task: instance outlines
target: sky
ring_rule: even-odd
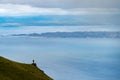
[[[120,8],[120,4],[119,6],[120,2],[120,0],[23,0],[25,1],[21,0],[0,0],[1,5],[2,4],[6,4],[6,3],[10,4],[8,3],[13,4],[20,4],[34,6],[38,7],[53,8]]]
[[[35,33],[50,32],[63,31],[65,32],[70,31],[68,32],[75,31],[120,31],[120,27],[119,29],[120,23],[120,0],[23,0],[0,0],[0,34],[10,34],[29,33]]]

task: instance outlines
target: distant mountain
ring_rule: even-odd
[[[54,32],[40,33],[42,34],[37,33],[25,34],[14,34],[11,36],[21,36],[34,37],[41,37],[54,38],[120,38],[120,32],[104,32],[100,31],[98,32]]]
[[[0,56],[0,80],[54,80],[52,79],[44,73],[44,72],[34,65],[30,64],[25,64],[12,61],[7,59]]]

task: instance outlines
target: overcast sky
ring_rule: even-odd
[[[35,6],[44,7],[48,7],[51,8],[49,7],[60,8],[120,8],[120,0],[0,0],[0,3],[4,3],[19,4],[25,4]]]
[[[5,14],[12,15],[22,15],[35,14],[36,15],[41,14],[39,15],[44,14],[52,14],[54,15],[59,14],[66,15],[87,14],[85,13],[90,14],[98,13],[96,14],[102,13],[104,14],[109,13],[120,14],[120,0],[0,0],[0,15],[7,15]]]
[[[15,20],[13,19],[6,20],[6,18],[1,18],[0,21],[0,34],[4,33],[5,34],[23,32],[21,33],[34,32],[40,32],[67,31],[113,31],[120,31],[119,27],[120,23],[120,0],[0,0],[0,17],[2,16],[7,17],[5,16],[19,17],[17,16],[21,17],[19,20],[19,18]],[[31,18],[27,18],[26,21],[28,22],[23,21],[23,19],[26,19],[22,16],[41,16],[41,14],[43,17],[38,17],[40,18],[36,20],[36,17],[30,20],[29,19]],[[52,26],[48,25],[49,24],[47,23],[54,24],[62,24],[61,27],[56,27],[57,25]],[[73,25],[69,26],[65,24],[70,24],[68,23],[75,24],[81,24],[76,26]],[[53,15],[62,16],[58,18],[55,17],[57,16],[49,17],[48,15]],[[43,24],[46,23],[44,26],[38,24]],[[48,19],[43,21],[44,18],[47,18]],[[31,26],[30,25],[30,24],[35,24]],[[42,15],[46,15],[47,16],[44,16]],[[44,27],[46,26],[47,24],[47,27]],[[23,22],[18,22],[21,21]],[[78,17],[75,17],[76,16]],[[63,26],[64,25],[66,26]],[[19,28],[20,27],[22,28]]]

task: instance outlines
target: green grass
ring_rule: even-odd
[[[0,57],[0,80],[54,80],[52,79],[48,76],[41,70],[33,65],[29,64],[25,64],[12,61],[2,57]]]

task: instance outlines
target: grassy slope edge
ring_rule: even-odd
[[[48,76],[41,70],[33,65],[29,64],[25,64],[12,61],[7,59],[0,56],[0,80],[54,80]]]

